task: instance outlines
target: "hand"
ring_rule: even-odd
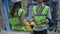
[[[46,22],[46,20],[41,21],[44,22]]]
[[[32,22],[33,20],[33,18],[28,21]]]
[[[47,20],[43,20],[42,23],[48,23],[48,21]]]
[[[37,25],[40,25],[41,23],[42,22],[37,22]]]

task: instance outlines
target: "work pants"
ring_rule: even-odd
[[[42,31],[37,31],[33,30],[33,34],[47,34],[47,29],[46,29]]]

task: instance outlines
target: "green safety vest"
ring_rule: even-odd
[[[35,22],[38,21],[40,21],[40,22],[44,20],[46,20],[47,15],[49,7],[47,6],[44,7],[40,14],[37,14],[37,6],[35,6],[33,7],[34,11],[33,10],[34,14],[34,18]],[[36,24],[36,22],[35,25],[33,25],[37,28],[42,28],[46,26],[48,25],[43,23],[38,26]]]
[[[19,17],[21,14],[25,14],[25,11],[22,9],[20,9],[16,12],[15,13],[13,19],[10,14],[9,19],[9,21],[12,26],[12,30],[24,30],[24,27],[26,26],[21,26],[16,24],[20,24]],[[16,27],[16,25],[17,25],[17,26]]]

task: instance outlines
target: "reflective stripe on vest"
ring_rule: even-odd
[[[42,22],[42,20],[46,20],[47,15],[49,7],[47,6],[43,7],[45,8],[43,9],[41,14],[37,15],[37,11],[36,13],[37,7],[35,5],[33,9],[34,9],[34,16],[35,14],[34,18],[35,22],[39,21]],[[41,27],[41,28],[46,26],[46,24],[42,23],[44,24],[42,24],[39,26],[35,25],[35,27]]]

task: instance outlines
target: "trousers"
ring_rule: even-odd
[[[47,34],[47,29],[46,29],[42,31],[37,31],[33,30],[33,34]]]

